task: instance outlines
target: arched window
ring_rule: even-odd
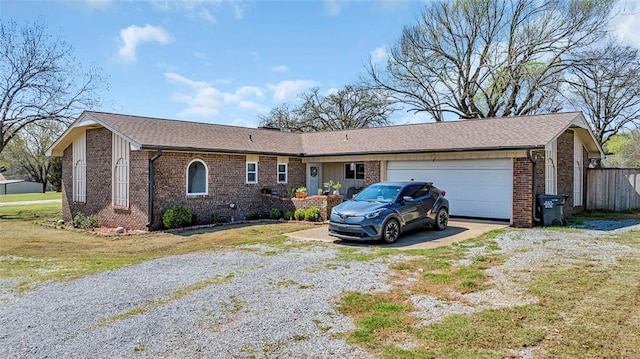
[[[75,203],[86,203],[86,132],[82,132],[73,142],[72,148],[73,172],[72,198]]]
[[[74,202],[82,203],[86,203],[86,165],[84,160],[78,160],[74,165],[74,175],[73,198]]]
[[[114,170],[113,177],[114,182],[113,185],[113,205],[117,207],[129,208],[129,180],[128,163],[123,157],[117,160]]]
[[[112,193],[112,206],[120,208],[129,208],[129,181],[130,183],[129,172],[130,144],[124,138],[113,133],[112,140]]]
[[[194,160],[189,163],[187,170],[187,195],[206,195],[208,192],[208,171],[206,166],[204,162],[200,160]]]

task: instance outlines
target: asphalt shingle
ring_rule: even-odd
[[[139,144],[144,149],[166,149],[190,151],[253,153],[287,155],[325,156],[330,155],[426,152],[516,149],[543,147],[570,126],[582,114],[578,112],[558,113],[552,114],[415,124],[359,129],[298,134],[266,129],[191,122],[97,112],[85,112],[90,116],[105,124],[108,128]]]

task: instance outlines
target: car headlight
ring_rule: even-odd
[[[385,209],[383,208],[379,208],[381,209],[375,210],[375,211],[364,214],[364,217],[369,219],[378,217]]]

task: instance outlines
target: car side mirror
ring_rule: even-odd
[[[403,202],[413,202],[414,200],[414,198],[410,196],[405,196],[402,198]]]

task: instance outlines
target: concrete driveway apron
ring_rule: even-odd
[[[320,225],[315,228],[295,232],[287,234],[291,238],[305,240],[313,240],[325,242],[332,242],[338,244],[356,246],[366,246],[374,244],[386,248],[411,249],[426,249],[449,245],[455,242],[460,242],[472,238],[477,237],[492,230],[504,228],[510,225],[505,222],[500,222],[476,220],[472,220],[450,219],[447,229],[443,231],[439,231],[428,228],[406,232],[393,244],[385,244],[381,242],[365,241],[366,242],[344,241],[328,235],[328,225]]]

